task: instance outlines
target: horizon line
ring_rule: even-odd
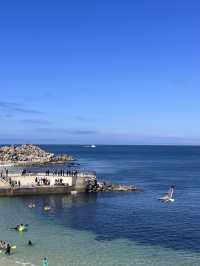
[[[87,144],[89,143],[81,144],[75,144],[57,143],[58,144],[54,143],[15,143],[17,144],[9,143],[0,143],[0,146],[13,145],[23,145],[27,144],[34,145],[38,145],[38,146],[42,145],[51,146],[49,145],[60,146],[64,145],[67,146],[84,146],[88,145],[103,146],[199,146],[200,148],[200,144],[94,144]]]

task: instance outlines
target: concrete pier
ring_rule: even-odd
[[[0,178],[0,196],[14,196],[33,195],[56,194],[65,194],[75,190],[79,192],[85,192],[87,188],[88,181],[92,179],[92,180],[96,179],[96,172],[79,172],[75,175],[66,175],[62,176],[54,175],[50,172],[48,176],[44,173],[30,173],[23,175],[18,173],[14,174],[10,173],[7,178]],[[47,185],[43,183],[44,179],[48,181]],[[62,178],[62,184],[58,182]]]

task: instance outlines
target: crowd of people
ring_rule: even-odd
[[[35,179],[35,183],[37,186],[41,186],[43,185],[48,186],[52,183],[50,183],[50,179],[49,179],[46,177],[36,177]],[[60,179],[55,179],[55,181],[54,185],[64,185],[63,180],[63,178],[58,178]]]
[[[79,172],[78,170],[72,170],[68,169],[66,170],[62,169],[58,170],[59,169],[54,169],[52,170],[48,169],[45,171],[45,175],[48,176],[52,175],[55,176],[77,176]],[[22,176],[27,175],[25,174],[30,173],[26,170],[28,169],[23,169],[21,173]],[[7,175],[8,177],[8,174]]]
[[[55,185],[64,185],[63,180],[62,178],[58,179],[55,179]]]
[[[60,185],[65,185],[65,183],[63,179],[63,177],[78,177],[76,176],[80,173],[79,172],[78,170],[66,169],[56,169],[56,168],[51,170],[49,169],[46,170],[43,176],[37,176],[37,173],[35,173],[36,177],[34,181],[31,184],[32,187],[37,186],[41,186]],[[4,168],[0,173],[0,178],[4,179],[10,186],[12,188],[19,188],[24,186],[24,181],[23,183],[21,179],[16,180],[16,178],[12,178],[11,179],[12,175],[9,175],[9,170],[6,168]],[[26,168],[22,169],[21,174],[22,176],[26,176],[27,173],[30,173],[29,169],[24,169]],[[58,177],[60,178],[53,179],[48,176]],[[20,183],[22,182],[23,184]]]
[[[13,246],[8,242],[4,240],[0,240],[0,252],[2,252],[2,250],[5,254],[10,256],[11,254],[11,249],[12,251],[16,249],[16,246]],[[12,229],[13,229],[19,232],[26,232],[27,230],[27,226],[29,225],[20,224],[13,228],[9,228]],[[46,266],[50,265],[48,263],[48,260],[45,256],[42,260],[42,266]],[[34,246],[33,242],[30,240],[28,240],[27,246],[32,247]]]
[[[58,170],[56,169],[52,171],[53,176],[76,176],[78,175],[78,171],[76,170],[71,170],[67,169],[65,172],[64,169]],[[47,172],[49,176],[50,171],[48,169]]]
[[[21,182],[22,181],[18,180],[19,181],[13,180],[9,177],[8,182],[9,180],[9,183],[12,188],[17,187],[21,188],[19,187],[21,187]]]
[[[64,185],[63,181],[63,177],[70,176],[76,177],[77,176],[79,172],[76,170],[67,169],[67,170],[62,169],[58,170],[59,169],[53,169],[51,172],[48,168],[45,172],[45,177],[36,177],[35,180],[35,184],[31,184],[34,186],[34,185],[39,186],[46,185],[46,186],[50,185],[50,178],[48,178],[49,175],[53,176],[60,177],[55,179],[55,184],[53,185]],[[21,187],[21,181],[19,180],[14,180],[10,177],[13,175],[9,176],[9,170],[5,168],[5,169],[1,170],[0,173],[0,178],[4,179],[7,183],[8,182],[11,188]],[[10,255],[12,250],[16,248],[16,246],[11,246],[11,244],[7,242],[6,241],[0,240],[0,251],[4,251],[6,255]],[[14,229],[19,232],[23,232],[27,231],[27,225],[21,224],[15,227],[10,229]],[[47,258],[43,258],[42,261],[42,265],[44,266],[48,266],[48,262]],[[30,172],[26,169],[23,169],[21,173],[22,176],[26,176],[25,175]],[[27,244],[29,246],[33,246],[33,244],[31,240],[29,240]],[[35,205],[34,204],[29,207],[31,208],[35,207]],[[46,210],[45,207],[44,210]]]
[[[45,177],[36,177],[35,179],[35,183],[37,186],[46,185],[46,186],[50,185],[50,180]]]
[[[20,187],[21,185],[21,184],[20,180],[16,181],[17,180],[12,180],[10,176],[9,178],[9,170],[7,168],[3,168],[5,169],[1,170],[0,174],[0,178],[4,180],[4,182],[8,182],[11,187],[13,188],[17,186]]]

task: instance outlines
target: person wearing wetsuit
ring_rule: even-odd
[[[11,249],[10,243],[9,245],[8,243],[6,249],[5,254],[10,255]]]
[[[33,246],[33,244],[31,240],[28,241],[28,246]]]
[[[42,266],[48,266],[48,261],[46,257],[45,259],[44,257]]]

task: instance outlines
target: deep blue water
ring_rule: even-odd
[[[73,199],[72,204],[68,205],[64,205],[62,196],[45,197],[37,200],[42,204],[49,201],[54,202],[53,219],[62,224],[73,229],[90,231],[95,233],[97,241],[107,241],[124,238],[141,244],[152,245],[158,245],[178,250],[187,250],[200,251],[200,195],[199,191],[200,185],[200,147],[188,146],[98,146],[94,149],[81,146],[50,145],[41,147],[55,153],[68,153],[74,155],[78,160],[80,169],[95,170],[99,179],[114,182],[129,184],[133,184],[143,189],[145,192],[135,193],[110,193],[88,194],[80,195]],[[175,196],[175,202],[171,204],[163,204],[157,200],[172,184],[176,186]],[[38,211],[39,217],[47,215]]]

